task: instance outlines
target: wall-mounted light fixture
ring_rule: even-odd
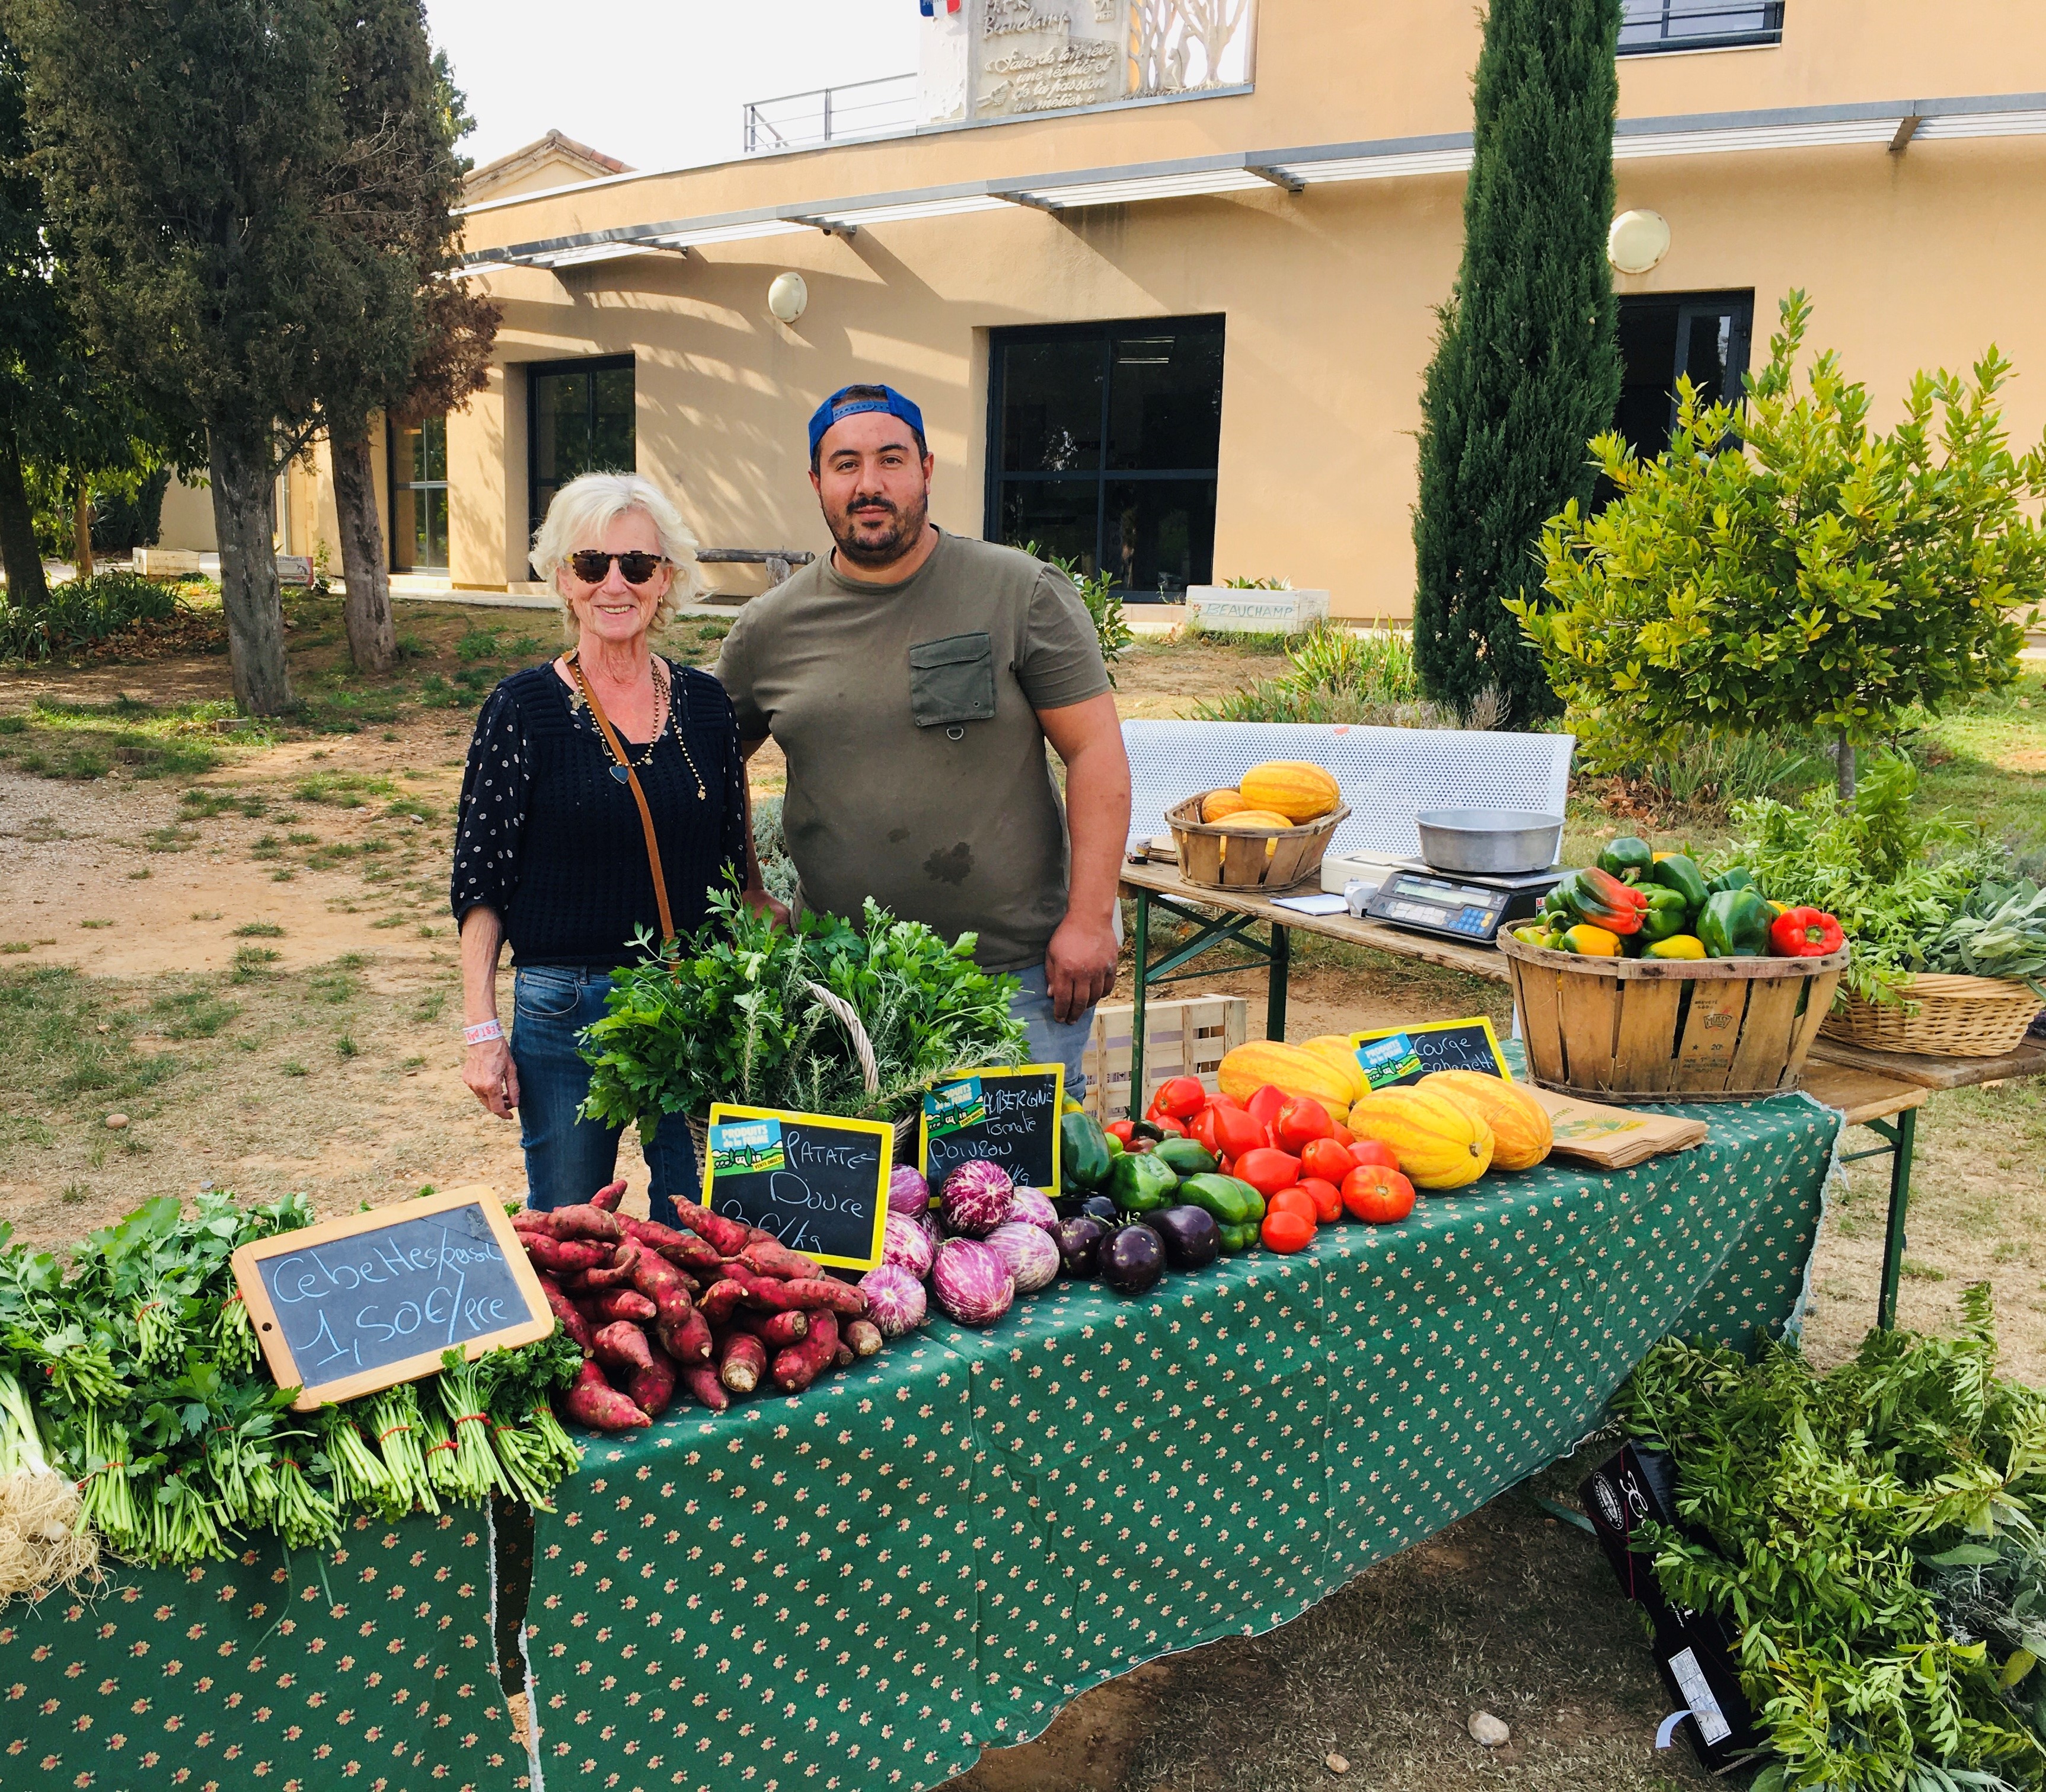
[[[785,325],[792,325],[805,314],[809,298],[807,283],[801,274],[793,272],[786,272],[777,276],[770,284],[767,294],[768,307],[771,314]]]
[[[1616,271],[1627,275],[1643,274],[1653,269],[1668,253],[1671,241],[1671,229],[1665,217],[1650,209],[1630,209],[1615,217],[1609,228],[1607,250],[1608,261]]]

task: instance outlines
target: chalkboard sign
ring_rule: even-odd
[[[1422,1076],[1443,1070],[1467,1070],[1511,1080],[1489,1018],[1480,1017],[1461,1020],[1415,1023],[1404,1027],[1362,1031],[1350,1035],[1350,1042],[1373,1088],[1418,1081]],[[1408,1049],[1399,1066],[1402,1074],[1386,1076],[1390,1064],[1374,1064],[1373,1060],[1391,1058],[1395,1040],[1403,1040]]]
[[[894,1128],[884,1122],[717,1104],[709,1114],[709,1147],[705,1167],[704,1204],[716,1212],[768,1231],[788,1246],[832,1267],[867,1270],[880,1261],[893,1155]]]
[[[299,1411],[342,1400],[437,1372],[443,1351],[459,1345],[472,1360],[494,1347],[516,1347],[549,1336],[556,1325],[542,1289],[493,1191],[477,1185],[326,1222],[243,1246],[233,1254],[232,1268],[268,1365],[280,1387],[299,1386]]]
[[[977,1159],[998,1163],[1014,1182],[1053,1194],[1059,1189],[1060,1126],[1065,1076],[1062,1065],[1033,1065],[958,1072],[925,1094],[920,1124],[920,1164],[935,1188],[956,1164]]]

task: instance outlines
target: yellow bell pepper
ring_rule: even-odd
[[[1644,948],[1643,957],[1683,960],[1702,960],[1708,956],[1702,941],[1691,934],[1677,934],[1650,944]]]
[[[1567,929],[1563,937],[1569,942],[1567,948],[1584,956],[1615,957],[1621,956],[1622,948],[1619,937],[1608,929],[1586,923],[1581,923]]]
[[[1653,853],[1653,862],[1658,863],[1673,855],[1670,851],[1657,851]]]

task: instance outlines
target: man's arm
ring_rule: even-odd
[[[1131,777],[1113,694],[1106,693],[1078,704],[1036,712],[1046,736],[1067,768],[1066,802],[1071,852],[1067,914],[1047,947],[1047,983],[1056,1021],[1068,1023],[1112,991],[1118,956],[1113,923],[1121,866],[1127,846],[1131,809]]]
[[[771,918],[786,927],[791,922],[789,907],[768,893],[764,886],[755,850],[750,780],[742,774],[745,832],[745,879],[742,897],[747,906],[758,912],[764,909]],[[749,741],[741,740],[742,761],[747,763],[766,742],[765,736]]]

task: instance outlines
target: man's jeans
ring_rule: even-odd
[[[577,1110],[588,1093],[590,1072],[577,1048],[580,1032],[604,1015],[611,979],[603,973],[555,967],[518,968],[515,976],[515,1018],[509,1047],[519,1085],[519,1115],[528,1180],[527,1204],[542,1211],[584,1202],[614,1178],[620,1129],[577,1117]],[[701,1199],[697,1155],[682,1114],[664,1117],[650,1139],[642,1130],[641,1148],[651,1173],[650,1217],[659,1224],[678,1224],[674,1202]]]
[[[1088,1007],[1075,1022],[1062,1025],[1055,1021],[1048,990],[1046,967],[1040,962],[1027,971],[1017,973],[1023,987],[1012,999],[1011,1014],[1024,1023],[1028,1032],[1029,1062],[1064,1064],[1066,1094],[1078,1101],[1085,1098],[1081,1056],[1091,1033],[1095,1010]]]

